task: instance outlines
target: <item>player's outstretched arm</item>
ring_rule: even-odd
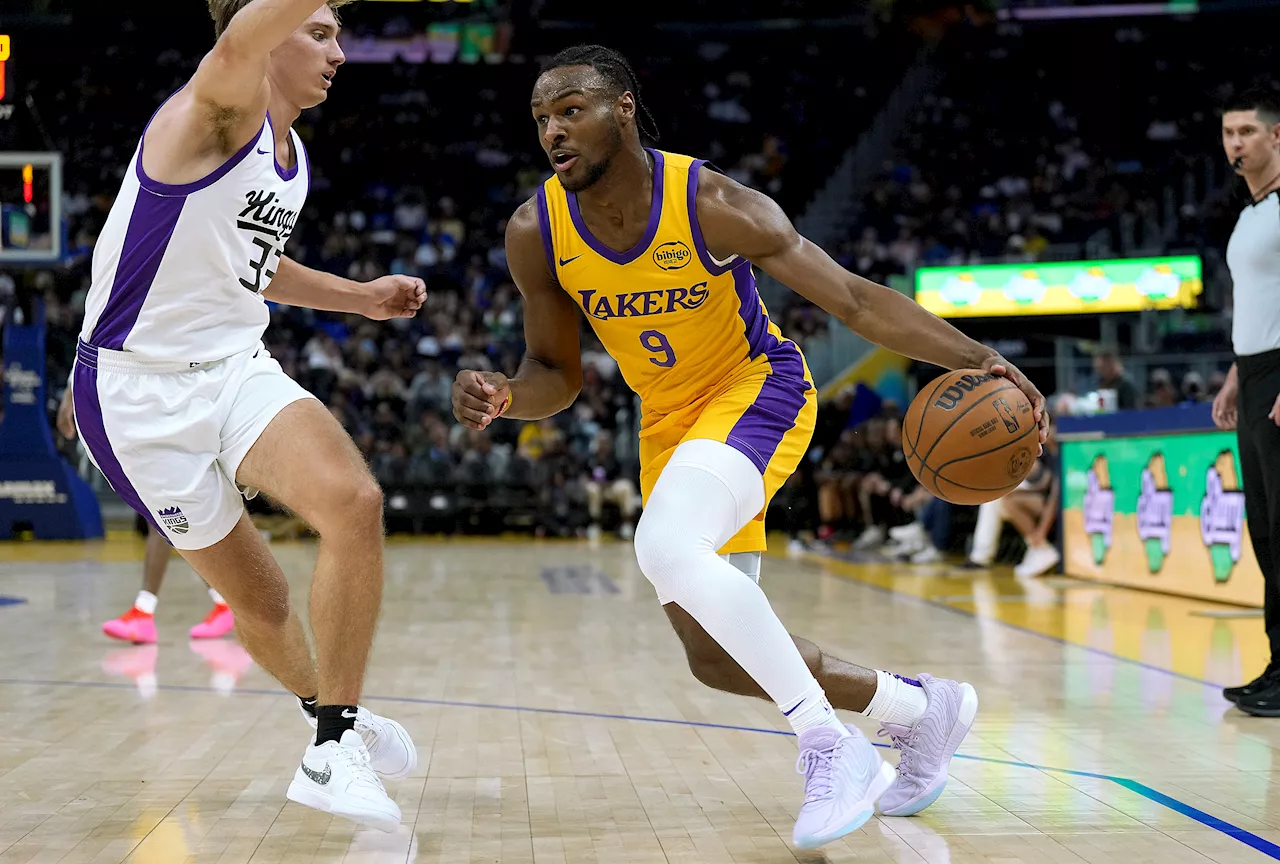
[[[972,339],[900,293],[849,272],[829,257],[822,248],[800,235],[773,199],[708,169],[701,168],[696,212],[709,252],[721,260],[736,254],[750,261],[839,320],[867,340],[902,355],[950,369],[968,368],[983,369],[1006,376],[1028,395],[1041,426],[1041,441],[1047,437],[1047,415],[1042,394],[1014,367],[993,350]]]
[[[262,297],[272,302],[326,311],[357,314],[376,320],[414,317],[426,301],[426,289],[422,279],[394,273],[365,283],[358,282],[306,267],[282,255],[276,271]]]
[[[506,247],[508,265],[523,301],[526,354],[514,379],[498,373],[461,370],[451,391],[454,415],[464,426],[482,430],[499,416],[533,421],[554,415],[572,404],[581,389],[582,374],[578,308],[556,281],[550,269],[542,241],[536,208],[532,200],[520,206],[507,224]]]
[[[265,112],[267,101],[267,85],[266,78],[269,54],[315,13],[320,4],[314,0],[254,0],[236,13],[212,49],[203,59],[189,85],[196,100],[222,110],[249,113],[258,121]]]
[[[165,183],[183,183],[198,180],[238,150],[259,131],[265,118],[270,92],[267,76],[269,54],[316,13],[320,0],[253,0],[235,15],[186,86],[162,107],[146,131],[144,146],[144,168],[150,177]],[[315,38],[337,38],[332,20],[317,23]]]

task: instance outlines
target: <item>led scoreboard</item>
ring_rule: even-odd
[[[8,92],[6,70],[10,57],[11,41],[10,36],[6,34],[0,34],[0,102],[5,102],[8,98]]]

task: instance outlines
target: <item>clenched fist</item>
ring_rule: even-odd
[[[419,278],[396,274],[392,274],[375,279],[365,285],[364,308],[361,313],[372,320],[386,320],[394,318],[412,318],[418,313],[426,299],[425,283]]]
[[[502,373],[461,370],[456,378],[452,390],[452,407],[455,418],[466,427],[479,430],[487,428],[503,411],[510,396],[509,380]]]

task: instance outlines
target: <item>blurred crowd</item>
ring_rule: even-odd
[[[841,261],[880,281],[918,265],[966,264],[978,259],[1020,261],[1196,251],[1221,244],[1234,221],[1239,187],[1226,181],[1226,167],[1218,150],[1217,106],[1235,89],[1275,78],[1266,31],[1250,32],[1250,16],[1155,17],[1147,19],[1113,18],[1038,26],[1013,23],[973,30],[943,46],[936,61],[946,78],[917,110],[866,197],[859,221],[837,251]],[[1141,80],[1143,87],[1121,86]]]
[[[533,65],[424,66],[397,64],[344,66],[329,100],[297,124],[314,166],[310,196],[288,252],[303,264],[363,281],[393,272],[423,277],[429,302],[417,319],[381,322],[275,306],[266,345],[287,371],[324,402],[353,437],[386,487],[392,529],[486,530],[504,526],[562,535],[632,531],[639,510],[636,403],[611,359],[583,325],[584,390],[572,409],[541,423],[498,422],[487,434],[469,432],[451,419],[449,389],[459,368],[514,372],[523,352],[521,304],[507,271],[503,243],[506,218],[549,174],[521,95],[533,84]],[[1109,135],[1107,108],[1088,98],[1092,72],[1074,84],[1070,54],[1006,28],[966,35],[945,61],[951,77],[924,105],[868,198],[859,226],[834,255],[854,271],[881,282],[920,263],[945,263],[992,255],[1039,256],[1055,244],[1080,243],[1106,230],[1120,243],[1120,214],[1160,223],[1164,204],[1147,185],[1192,170],[1169,143],[1186,134],[1164,96],[1131,95],[1133,112],[1116,125],[1129,137]],[[705,35],[664,32],[664,51],[647,51],[648,32],[618,35],[618,46],[636,58],[644,96],[664,133],[657,145],[707,156],[739,181],[768,192],[796,216],[878,108],[913,54],[911,44],[837,28]],[[27,287],[46,299],[52,404],[70,368],[88,283],[89,255],[143,124],[155,107],[190,75],[209,34],[153,17],[120,21],[120,37],[27,65],[23,72],[56,148],[64,154],[71,251],[65,266],[31,275]],[[923,559],[966,545],[971,522],[1016,527],[1028,568],[1046,567],[1045,536],[1052,528],[1053,460],[1046,459],[1027,495],[994,516],[951,509],[919,490],[901,458],[898,404],[884,403],[869,417],[846,392],[825,405],[807,464],[776,498],[771,525],[816,543],[846,538],[863,548]],[[1114,390],[1120,409],[1210,399],[1220,380],[1157,368],[1146,381],[1133,381],[1114,354],[1095,357],[1095,389]],[[774,313],[787,335],[800,341],[826,328],[826,315],[799,301]],[[1182,209],[1176,230],[1150,229],[1168,247],[1197,242],[1202,211]],[[1113,46],[1147,45],[1142,32],[1112,27]],[[1070,413],[1083,394],[1059,394],[1058,413]],[[855,55],[859,61],[840,71],[829,58]],[[975,534],[976,564],[990,558]],[[1154,53],[1143,48],[1129,62],[1147,62]]]
[[[524,97],[537,73],[531,63],[465,66],[347,64],[340,72],[330,99],[297,122],[313,169],[308,203],[286,251],[300,263],[364,282],[392,272],[424,278],[429,300],[417,319],[386,322],[273,306],[266,345],[287,371],[320,399],[351,434],[388,492],[389,520],[410,529],[479,530],[516,526],[548,534],[630,533],[639,509],[636,400],[589,329],[583,325],[584,377],[582,392],[572,409],[541,423],[500,422],[484,435],[466,430],[451,418],[450,387],[459,368],[515,372],[523,352],[521,304],[507,269],[503,241],[507,216],[550,175]],[[746,32],[723,37],[668,34],[664,52],[650,52],[646,34],[619,35],[610,42],[635,57],[645,101],[658,119],[662,146],[706,156],[738,181],[768,192],[793,212],[800,210],[856,130],[882,102],[893,75],[862,83],[853,72],[832,75],[827,59],[857,36],[838,28],[826,34]],[[157,105],[189,77],[208,42],[208,22],[192,17],[183,28],[157,15],[121,20],[118,39],[24,65],[25,82],[64,161],[70,252],[63,267],[28,275],[27,288],[44,298],[48,325],[50,399],[57,400],[70,368],[88,286],[90,255],[140,130]],[[865,44],[866,60],[904,66],[911,53],[900,43]],[[839,103],[849,127],[816,125],[816,111]],[[791,160],[789,141],[804,140],[805,160]],[[350,8],[349,24],[359,30],[359,7]]]

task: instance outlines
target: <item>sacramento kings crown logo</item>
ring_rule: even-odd
[[[157,513],[163,526],[170,531],[176,534],[186,534],[189,530],[189,524],[188,520],[182,512],[180,508],[175,506],[157,511]]]

